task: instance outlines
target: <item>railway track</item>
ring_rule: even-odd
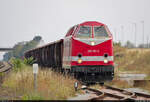
[[[95,89],[87,87],[83,88],[85,92],[87,92],[91,94],[92,94],[93,97],[87,100],[134,100],[132,101],[139,100],[150,100],[150,95],[141,93],[133,92],[132,92],[125,90],[109,86],[105,85],[100,89]]]
[[[4,67],[4,66],[3,62],[0,62],[0,69]]]
[[[0,73],[6,73],[10,71],[12,67],[12,65],[8,62],[0,62]]]
[[[1,84],[2,83],[5,76],[6,74],[7,76],[7,72],[8,74],[11,69],[12,69],[12,65],[8,62],[0,62],[0,86]]]

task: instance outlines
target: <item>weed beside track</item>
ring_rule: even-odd
[[[24,66],[22,69],[16,72],[16,71],[11,72],[8,77],[4,79],[4,81],[0,90],[0,92],[2,88],[4,92],[4,89],[6,89],[5,92],[5,94],[6,92],[8,97],[5,95],[2,96],[6,96],[4,98],[16,100],[18,99],[25,100],[62,100],[69,98],[67,97],[75,96],[74,83],[76,80],[71,77],[65,76],[56,72],[54,72],[48,69],[45,69],[41,70],[40,68],[38,75],[38,79],[37,83],[38,87],[36,93],[34,90],[34,81],[33,76],[32,67],[28,66]],[[8,91],[10,92],[7,92]],[[1,93],[0,95],[1,96]],[[3,97],[0,97],[1,98]]]

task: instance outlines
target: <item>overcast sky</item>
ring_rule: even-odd
[[[134,41],[134,32],[135,30],[133,25],[134,21],[137,25],[137,44],[142,43],[142,25],[141,21],[144,20],[145,24],[145,43],[147,38],[150,33],[149,24],[150,26],[150,0],[0,0],[0,47],[11,47],[18,42],[31,40],[35,35],[41,35],[46,43],[54,41],[60,39],[64,37],[68,29],[73,25],[81,23],[85,21],[98,21],[108,25],[111,31],[114,36],[114,40],[118,41],[120,40],[124,42],[128,40]],[[121,30],[121,26],[125,27],[123,33]],[[116,29],[116,35],[115,37],[114,29]],[[0,52],[1,56],[3,54]],[[124,36],[122,37],[122,33]]]

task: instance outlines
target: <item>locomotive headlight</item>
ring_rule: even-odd
[[[91,45],[94,46],[95,44],[94,40],[93,42],[92,40]]]
[[[79,64],[82,63],[82,59],[79,58],[78,61]]]
[[[108,63],[108,60],[106,59],[104,59],[104,63]]]

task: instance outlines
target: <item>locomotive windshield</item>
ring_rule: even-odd
[[[108,37],[108,34],[104,26],[98,26],[94,27],[94,37]]]
[[[90,26],[80,26],[80,28],[76,36],[76,37],[81,38],[91,38],[92,36],[92,27]],[[105,27],[103,26],[94,26],[93,28],[94,32],[93,30],[94,34],[95,39],[96,38],[103,37],[108,37],[108,32],[107,32]]]
[[[86,26],[80,26],[80,28],[77,35],[78,38],[90,38],[91,34],[91,29],[93,28]]]

